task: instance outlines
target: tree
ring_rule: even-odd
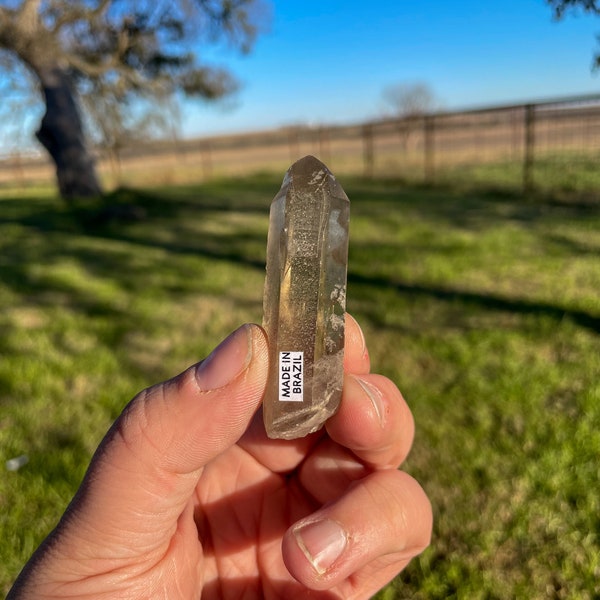
[[[418,82],[414,83],[400,83],[387,87],[383,93],[384,100],[390,105],[397,117],[403,118],[418,117],[434,111],[438,105],[435,95],[431,88],[425,83]]]
[[[555,19],[559,20],[562,19],[567,11],[576,11],[579,9],[587,13],[598,15],[600,15],[600,8],[597,4],[597,0],[546,0],[553,10]],[[594,57],[594,68],[596,69],[600,68],[600,53],[596,53]]]
[[[394,116],[398,118],[398,131],[401,143],[405,150],[409,149],[411,139],[414,132],[422,128],[422,122],[424,117],[438,109],[439,104],[434,93],[428,84],[420,82],[414,83],[400,83],[384,88],[383,97],[386,102],[393,110]]]
[[[192,47],[199,42],[209,43],[224,39],[243,52],[249,51],[259,30],[261,14],[259,0],[8,0],[0,9],[0,69],[16,60],[26,66],[45,102],[45,112],[36,136],[55,162],[59,191],[66,200],[100,195],[101,191],[85,132],[83,107],[96,108],[85,113],[99,132],[114,132],[124,126],[144,98],[164,100],[181,95],[215,100],[234,91],[238,85],[228,71],[200,63]]]

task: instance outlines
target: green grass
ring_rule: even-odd
[[[597,167],[600,157],[596,154],[567,151],[557,153],[538,151],[531,166],[529,184],[536,193],[550,195],[556,200],[570,201],[574,196],[596,203],[600,201],[600,172]],[[523,159],[521,157],[500,161],[493,158],[478,163],[471,158],[459,167],[445,167],[443,159],[437,167],[434,178],[436,184],[444,183],[468,189],[486,187],[510,193],[521,193],[524,186],[524,172]]]
[[[383,598],[600,598],[600,297],[600,211],[598,205],[502,194],[405,187],[394,181],[343,180],[352,204],[348,308],[363,323],[375,369],[393,378],[403,391],[416,417],[417,437],[406,468],[422,482],[434,505],[435,529],[431,548],[379,596]],[[195,186],[116,194],[110,199],[128,219],[120,224],[104,219],[96,209],[68,209],[48,192],[0,198],[0,592],[5,592],[22,564],[55,522],[78,485],[92,453],[110,423],[137,390],[177,372],[206,355],[223,336],[245,320],[260,321],[268,206],[280,179],[265,175]],[[4,460],[26,453],[31,462],[16,473],[2,470]]]

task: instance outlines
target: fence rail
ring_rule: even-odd
[[[120,149],[118,153],[98,153],[99,169],[108,185],[144,183],[171,183],[263,171],[283,171],[291,162],[308,153],[317,155],[337,173],[361,174],[367,177],[390,176],[429,183],[461,181],[516,188],[529,192],[535,189],[572,189],[576,191],[600,193],[600,177],[592,178],[600,152],[600,94],[513,105],[381,120],[344,126],[291,127],[252,133],[188,140],[160,141]],[[44,159],[13,155],[0,160],[0,185],[23,185],[52,179],[53,167]]]

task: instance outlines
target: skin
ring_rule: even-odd
[[[228,337],[207,359],[170,380],[147,389],[134,398],[104,438],[93,459],[83,483],[59,523],[24,568],[7,599],[93,598],[97,599],[298,598],[345,599],[370,598],[429,544],[432,524],[431,506],[419,483],[398,469],[410,449],[414,431],[412,415],[398,389],[388,378],[372,373],[363,334],[355,320],[347,315],[344,391],[340,408],[321,431],[295,441],[271,440],[265,436],[260,407],[268,372],[267,342],[261,327],[246,324]]]

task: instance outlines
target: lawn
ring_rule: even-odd
[[[480,191],[408,187],[394,180],[342,180],[352,203],[348,307],[364,327],[375,370],[395,379],[411,406],[418,426],[415,445],[406,467],[425,487],[434,505],[435,529],[431,548],[379,596],[383,598],[590,598],[600,598],[600,205],[548,197],[533,198]],[[110,199],[120,223],[93,209],[68,209],[47,190],[1,194],[0,206],[0,592],[5,592],[21,566],[65,508],[105,430],[130,398],[144,386],[178,372],[205,355],[227,333],[244,321],[260,321],[268,207],[281,178],[258,175],[191,186],[115,193]],[[16,472],[4,469],[5,460],[26,453],[30,462]]]

